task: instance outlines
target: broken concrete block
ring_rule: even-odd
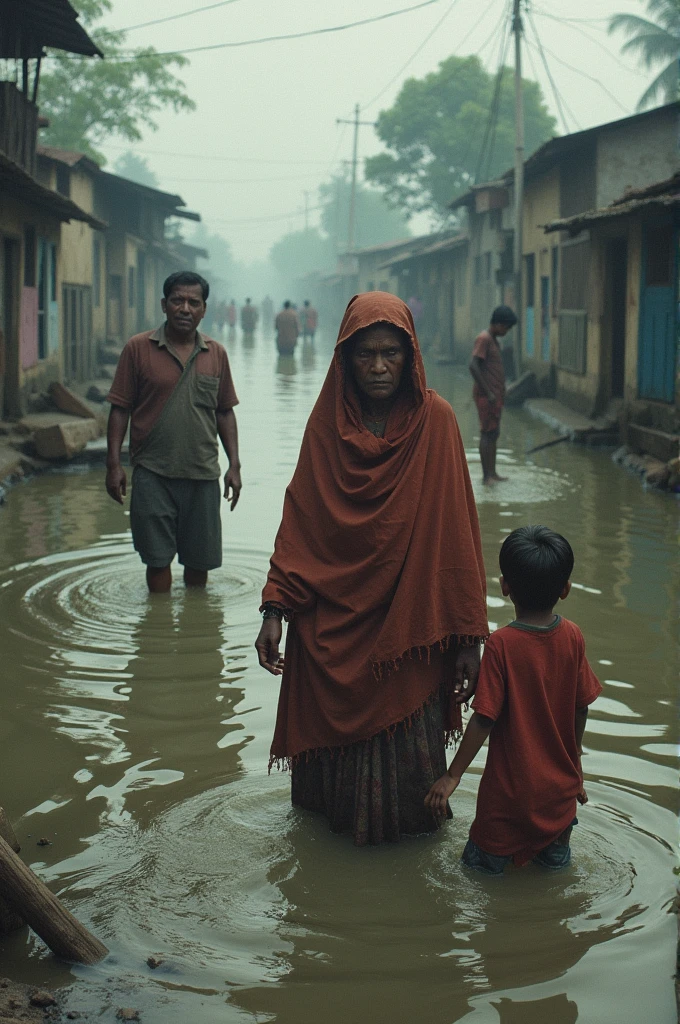
[[[89,407],[83,399],[62,384],[55,381],[50,384],[49,391],[50,397],[58,409],[62,412],[72,415],[84,418],[95,418],[95,414]]]
[[[95,419],[65,422],[39,429],[34,433],[34,442],[36,451],[39,457],[50,460],[70,459],[79,452],[83,450],[88,442],[98,437],[99,433],[98,423]]]

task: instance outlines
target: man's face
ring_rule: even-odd
[[[354,343],[351,359],[351,365],[355,381],[360,391],[369,398],[379,401],[388,400],[396,395],[400,384],[407,356],[407,347],[398,330],[387,325],[373,325],[360,333]]]
[[[203,299],[201,285],[176,285],[167,299],[163,298],[161,305],[170,327],[176,334],[190,336],[197,328],[206,313],[206,304]]]
[[[499,323],[495,323],[491,325],[491,330],[495,337],[504,337],[512,327],[508,324]]]

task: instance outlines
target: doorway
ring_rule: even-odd
[[[676,318],[676,233],[673,223],[650,224],[645,233],[643,256],[643,284],[640,311],[639,355],[638,360],[640,397],[669,403],[673,402],[675,381]]]
[[[0,323],[4,336],[4,374],[0,365],[0,417],[16,419],[21,416],[21,405],[19,391],[19,313],[18,309],[20,245],[17,239],[5,237],[2,243],[2,289],[0,315]]]
[[[609,320],[610,326],[609,339],[610,361],[610,398],[620,398],[624,397],[625,373],[625,346],[626,328],[628,251],[626,238],[617,238],[609,241],[607,245],[607,264],[609,276]]]

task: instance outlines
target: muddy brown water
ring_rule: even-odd
[[[569,536],[576,551],[575,586],[563,611],[582,626],[604,692],[589,716],[584,764],[590,799],[573,837],[574,863],[565,873],[549,874],[532,867],[493,880],[465,872],[458,860],[472,817],[482,755],[454,798],[454,819],[440,834],[357,851],[348,838],[330,835],[324,821],[290,808],[287,775],[266,772],[278,684],[258,668],[252,644],[258,629],[258,597],[302,431],[327,367],[331,345],[322,338],[292,358],[278,358],[268,337],[245,348],[240,336],[229,346],[238,392],[245,483],[241,504],[233,515],[224,508],[225,562],[205,594],[186,594],[178,579],[169,598],[149,601],[124,514],[103,492],[103,469],[44,476],[13,489],[0,513],[0,801],[12,815],[28,861],[112,949],[108,960],[94,969],[72,968],[54,961],[36,937],[25,932],[0,940],[0,973],[62,990],[68,1007],[111,1022],[119,1005],[138,1007],[145,1022],[329,1024],[352,1021],[494,1024],[669,1023],[674,1020],[674,890],[677,796],[677,500],[641,489],[638,481],[612,464],[609,452],[558,445],[525,461],[524,451],[550,437],[548,429],[515,410],[505,415],[501,459],[510,481],[489,494],[477,488],[489,587],[489,616],[499,626],[513,614],[497,583],[497,550],[505,534],[524,522],[545,522]],[[476,425],[468,376],[454,368],[429,366],[429,382],[455,405],[477,482]],[[145,965],[150,953],[164,960],[155,971]]]

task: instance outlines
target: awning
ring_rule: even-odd
[[[0,152],[0,194],[5,198],[11,198],[20,200],[45,210],[61,221],[79,220],[98,230],[104,230],[108,225],[103,221],[84,211],[70,199],[40,184],[24,170]]]

